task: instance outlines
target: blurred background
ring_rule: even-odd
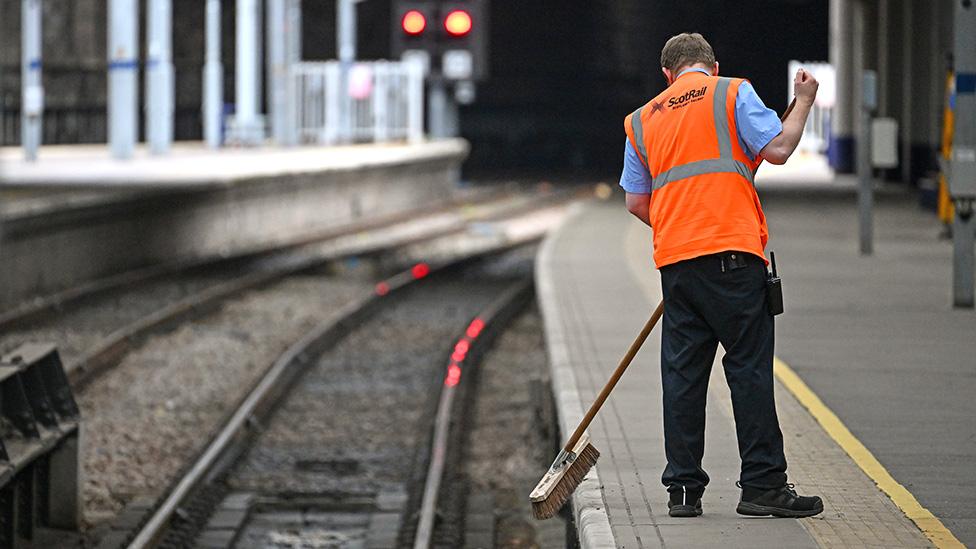
[[[665,39],[682,30],[701,31],[712,43],[725,74],[748,77],[769,106],[781,113],[787,104],[787,64],[790,59],[826,61],[828,57],[828,2],[821,0],[745,0],[734,5],[718,0],[685,3],[650,0],[542,1],[521,3],[517,9],[501,1],[487,6],[490,78],[479,84],[476,102],[462,108],[460,134],[472,143],[472,155],[465,168],[483,174],[525,169],[609,175],[620,166],[621,117],[665,87],[657,66]],[[97,143],[106,141],[107,72],[106,67],[107,0],[44,3],[43,27],[45,104],[44,143]],[[174,137],[178,140],[202,140],[201,102],[205,31],[200,0],[173,0],[173,18],[179,28],[171,50],[176,82]],[[20,0],[1,0],[0,95],[3,100],[1,143],[18,144],[19,91]],[[319,61],[337,58],[336,2],[332,0],[302,0],[301,59]],[[364,60],[392,58],[391,29],[396,1],[370,0],[358,3],[358,58]],[[234,104],[235,0],[222,0],[222,57],[224,68],[224,103]],[[147,1],[140,0],[140,13],[146,14]],[[145,25],[140,26],[140,43],[144,43]],[[139,58],[144,63],[147,53],[142,47]],[[266,94],[261,112],[268,109]]]

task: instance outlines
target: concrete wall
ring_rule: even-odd
[[[427,207],[450,200],[467,147],[463,141],[440,145],[442,154],[425,154],[423,160],[362,167],[316,175],[283,176],[241,180],[223,188],[118,195],[88,204],[62,206],[10,216],[4,220],[0,264],[0,308],[7,308],[31,296],[47,294],[93,279],[160,262],[242,252],[253,248],[288,241],[313,232],[336,227],[384,214]]]

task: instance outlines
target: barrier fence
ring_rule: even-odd
[[[419,141],[423,139],[424,101],[424,76],[422,64],[407,62],[378,61],[354,64],[348,72],[347,83],[343,86],[341,64],[337,61],[295,63],[290,69],[291,89],[295,94],[294,125],[302,142],[330,145],[340,142],[384,142],[395,140]],[[341,119],[342,101],[346,102],[347,120]]]

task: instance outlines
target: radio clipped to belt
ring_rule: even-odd
[[[771,274],[767,269],[767,280],[766,284],[767,304],[769,311],[772,316],[778,315],[784,312],[784,305],[781,278],[778,277],[775,256],[774,252],[770,251],[770,258],[772,270]]]

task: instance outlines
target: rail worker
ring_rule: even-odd
[[[719,77],[719,64],[709,43],[698,33],[670,37],[661,53],[661,68],[669,87],[625,118],[626,144],[621,186],[625,189],[627,210],[653,229],[654,262],[660,271],[665,308],[661,351],[666,467],[661,478],[669,493],[669,516],[694,517],[702,514],[701,498],[710,479],[702,467],[707,385],[718,342],[725,348],[724,369],[731,392],[741,465],[739,514],[766,516],[803,517],[820,513],[824,507],[819,497],[799,496],[787,481],[787,465],[773,395],[774,319],[767,302],[768,273],[764,252],[768,237],[766,221],[752,179],[760,160],[782,165],[796,148],[819,85],[811,74],[801,69],[795,77],[796,104],[784,121],[764,105],[748,80]]]

